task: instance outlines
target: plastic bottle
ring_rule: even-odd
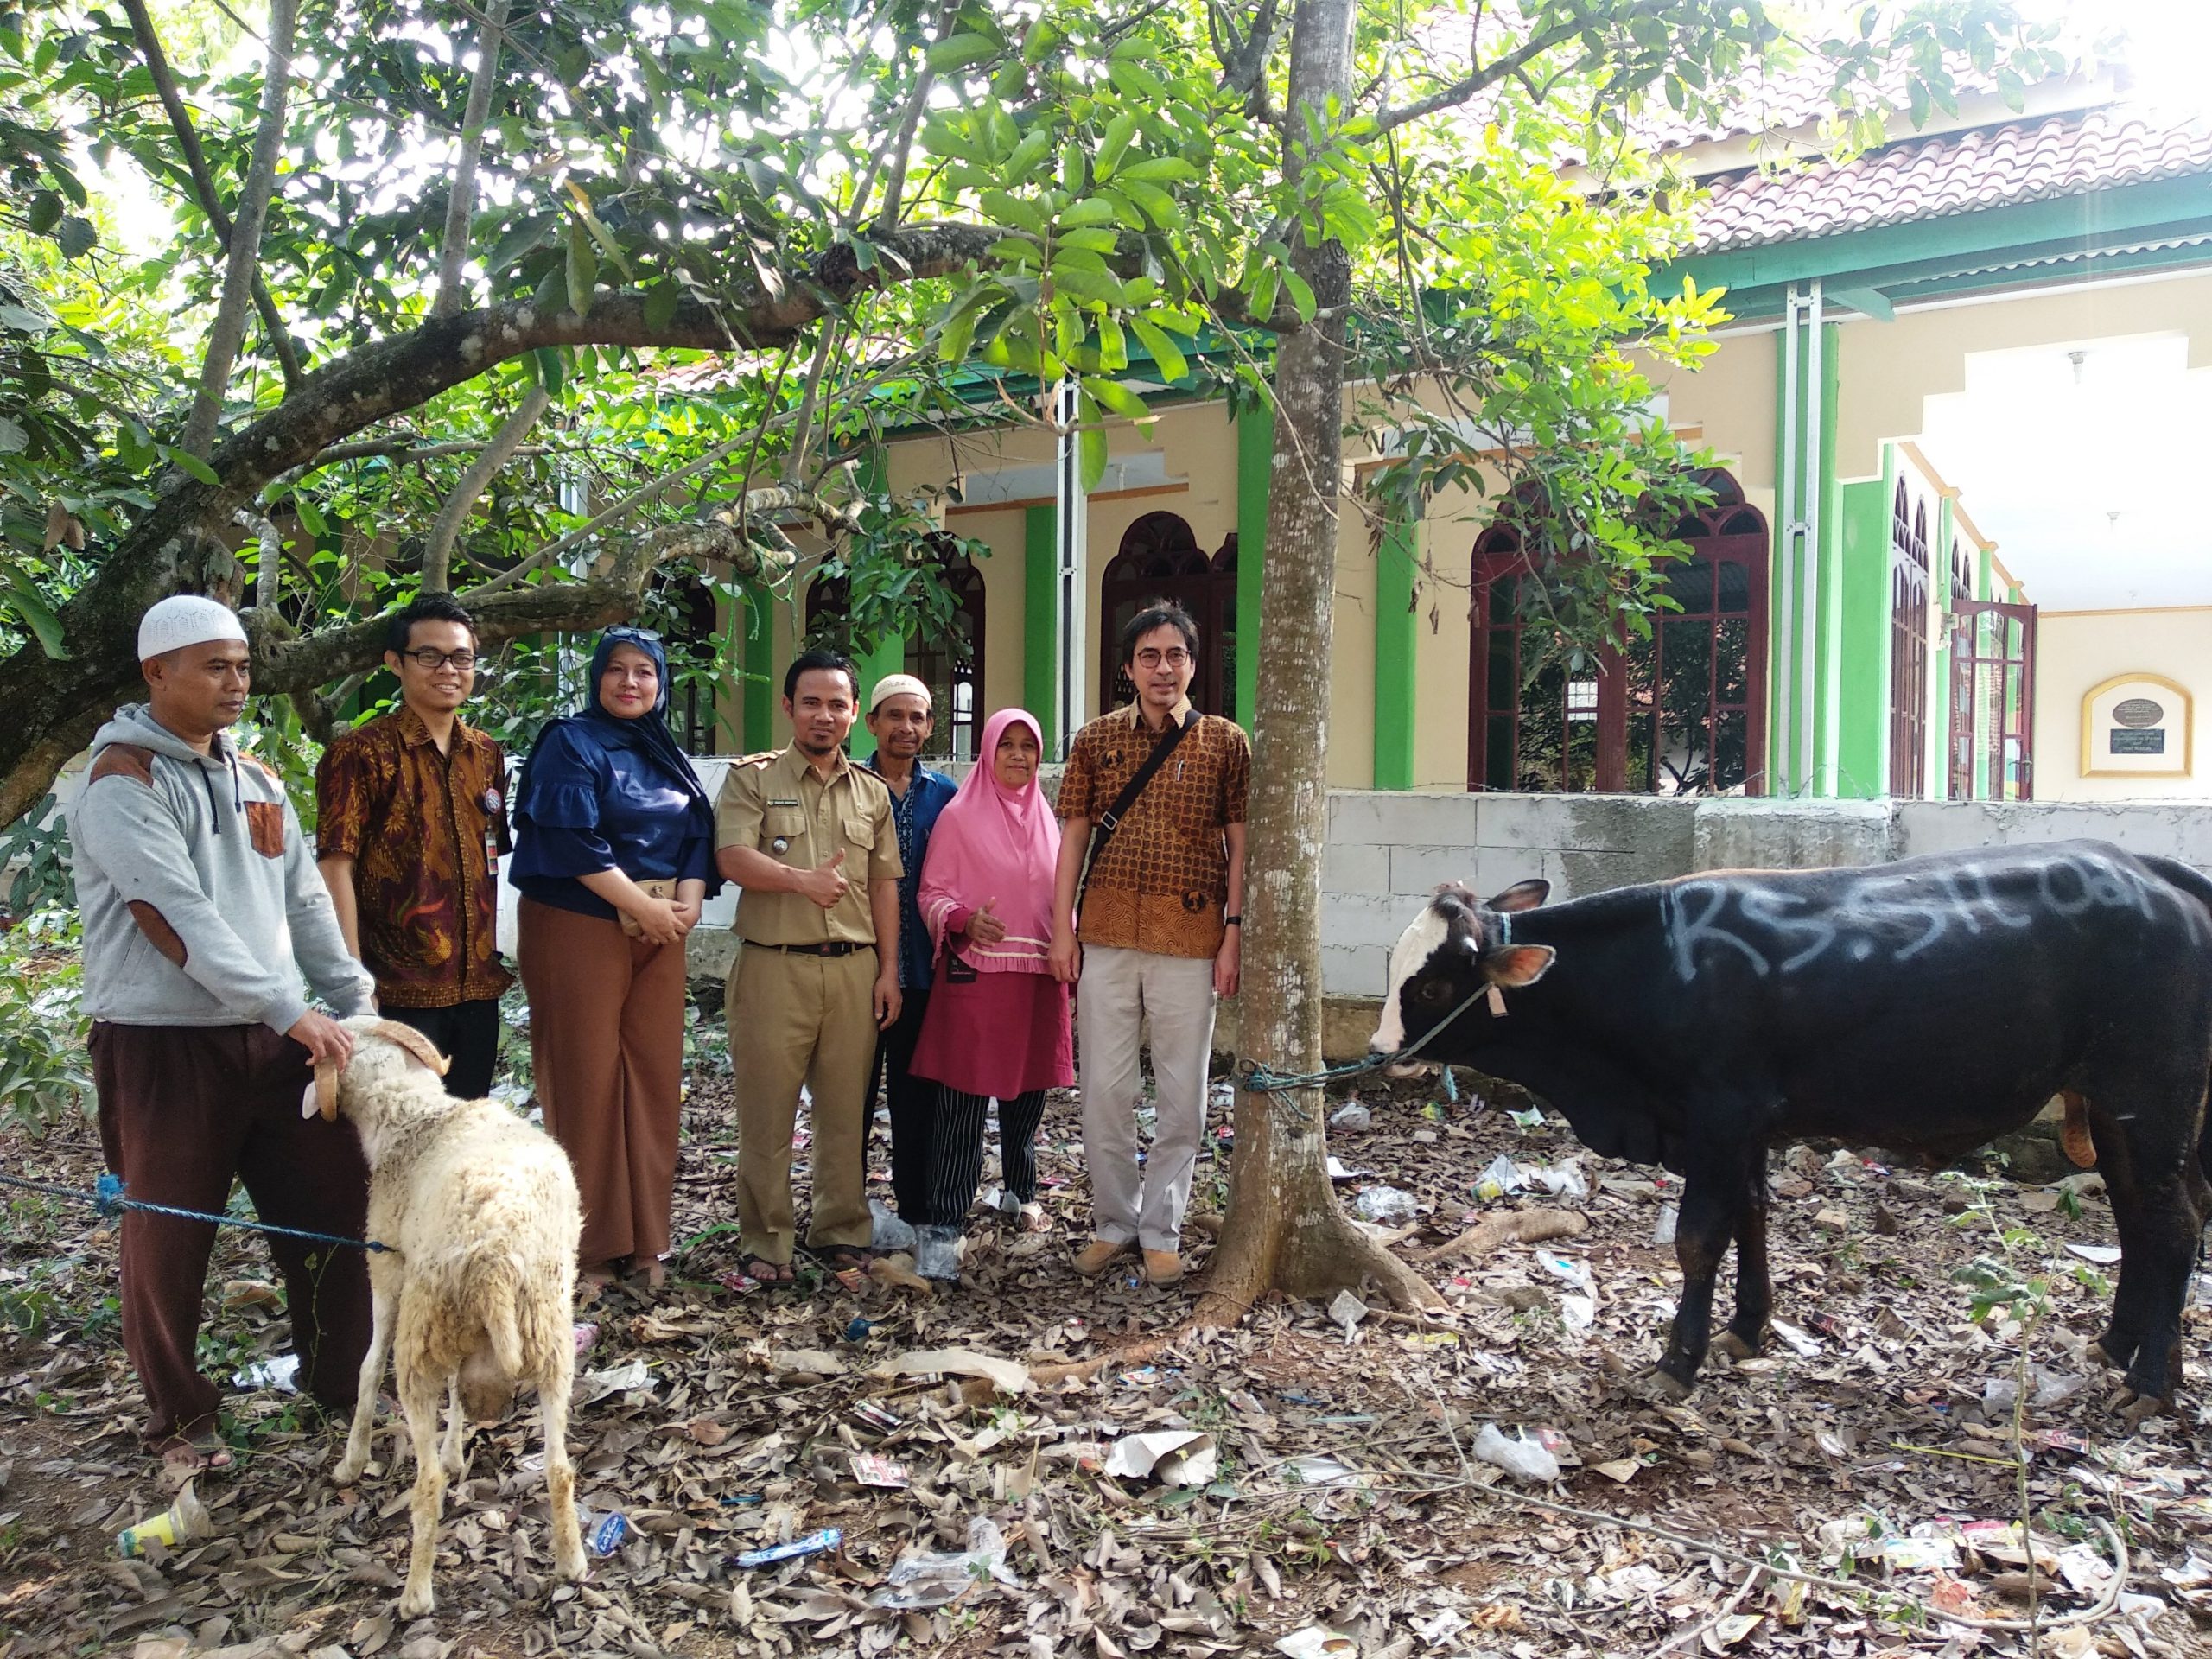
[[[190,1482],[187,1482],[168,1510],[121,1530],[116,1540],[120,1554],[126,1558],[143,1556],[149,1543],[156,1542],[172,1549],[186,1541],[212,1535],[212,1521]]]
[[[601,1512],[579,1508],[577,1516],[584,1544],[592,1554],[603,1558],[614,1555],[633,1530],[626,1516],[620,1512]]]

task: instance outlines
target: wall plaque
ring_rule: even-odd
[[[2082,773],[2085,776],[2164,778],[2190,776],[2193,725],[2192,699],[2187,689],[2163,676],[2140,672],[2113,677],[2094,688],[2084,696],[2082,707]]]

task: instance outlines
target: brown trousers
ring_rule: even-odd
[[[213,1213],[224,1211],[235,1179],[242,1181],[259,1217],[272,1224],[360,1238],[366,1217],[368,1171],[351,1124],[302,1120],[302,1097],[312,1077],[306,1049],[266,1027],[140,1027],[98,1022],[90,1039],[104,1158],[130,1198]],[[143,1435],[155,1441],[213,1430],[219,1389],[197,1369],[196,1349],[215,1225],[128,1211],[120,1222],[123,1340],[150,1406]],[[270,1250],[283,1276],[302,1387],[334,1413],[350,1412],[371,1329],[365,1251],[269,1236]]]
[[[546,1128],[569,1154],[584,1211],[579,1258],[583,1268],[667,1255],[681,1113],[686,977],[683,945],[660,946],[626,936],[619,924],[524,899],[518,911],[518,963],[528,996],[535,1087]]]

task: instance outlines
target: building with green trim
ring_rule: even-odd
[[[1696,372],[1647,365],[1664,419],[1714,458],[1713,507],[1678,528],[1694,556],[1673,578],[1679,603],[1652,643],[1571,677],[1518,617],[1519,548],[1484,501],[1439,501],[1421,523],[1380,526],[1346,513],[1340,553],[1328,772],[1336,788],[2005,800],[2201,796],[2212,788],[2212,751],[2193,706],[2212,689],[2212,517],[2171,512],[2139,535],[2127,515],[2171,496],[2191,464],[2186,454],[2145,470],[2161,444],[2212,447],[2212,124],[2135,108],[2109,78],[2038,85],[2017,112],[1967,76],[1956,110],[1840,166],[1817,156],[1821,78],[1769,83],[1742,124],[1662,135],[1679,168],[1705,185],[1694,252],[1654,281],[1721,288],[1733,319]],[[1155,423],[1113,429],[1107,473],[1064,535],[1059,457],[1041,428],[988,425],[893,439],[880,461],[893,489],[945,492],[945,528],[989,554],[958,563],[959,639],[892,640],[865,665],[867,679],[903,668],[942,686],[941,738],[957,752],[992,709],[1017,702],[1046,715],[1051,743],[1116,700],[1109,645],[1119,620],[1154,594],[1181,600],[1206,632],[1199,702],[1249,722],[1272,436],[1267,415],[1161,397]],[[829,586],[787,607],[752,607],[741,625],[747,746],[776,742],[774,682],[812,607],[836,603]],[[2056,535],[2033,502],[2094,498],[2095,473],[2115,491],[2103,535]],[[2134,434],[2119,458],[2097,453],[2121,429]]]

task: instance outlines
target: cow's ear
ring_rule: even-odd
[[[1537,908],[1544,903],[1550,891],[1548,880],[1533,879],[1517,883],[1488,900],[1488,906],[1492,911],[1503,913],[1520,912]]]
[[[1508,989],[1529,986],[1542,977],[1554,962],[1556,952],[1552,947],[1538,945],[1507,946],[1487,954],[1483,960],[1484,975],[1493,983]]]

